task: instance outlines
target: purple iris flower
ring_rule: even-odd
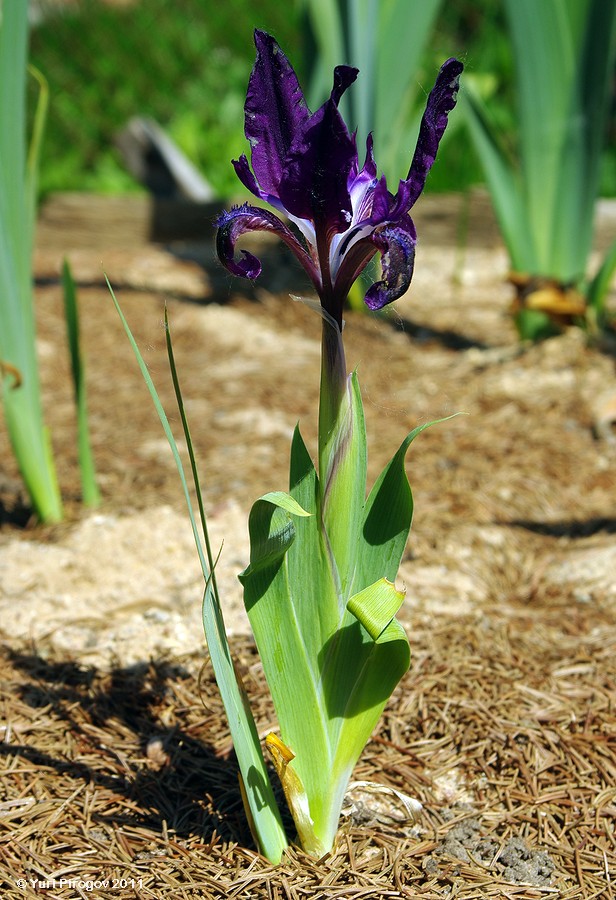
[[[371,136],[367,139],[365,163],[360,170],[355,135],[350,133],[338,109],[340,98],[357,77],[358,69],[339,65],[334,72],[334,85],[328,100],[313,114],[309,110],[295,72],[276,41],[266,32],[255,30],[257,57],[249,82],[245,107],[245,134],[251,146],[252,170],[245,154],[232,162],[240,180],[253,194],[280,212],[298,230],[293,230],[271,211],[245,204],[222,213],[217,222],[217,250],[220,260],[233,274],[253,279],[261,273],[260,261],[244,249],[241,258],[235,258],[235,244],[242,234],[256,229],[275,233],[289,246],[307,272],[319,296],[322,308],[342,327],[342,308],[351,286],[377,251],[382,256],[382,279],[367,289],[365,304],[376,311],[400,297],[411,284],[417,234],[409,211],[422,191],[455,102],[463,64],[451,58],[442,67],[427,102],[412,163],[406,179],[400,181],[396,195],[389,193],[384,175],[378,178]]]

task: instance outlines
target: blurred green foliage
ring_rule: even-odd
[[[276,0],[261,0],[258,13],[247,0],[226,0],[223,5],[205,0],[148,0],[120,6],[85,0],[62,9],[50,8],[49,16],[31,30],[31,60],[49,80],[50,109],[40,177],[40,190],[44,194],[54,190],[91,190],[117,192],[135,190],[137,185],[124,170],[112,139],[133,115],[152,116],[166,129],[221,194],[236,193],[238,182],[229,160],[244,151],[243,106],[248,75],[254,60],[253,25],[275,32],[284,45],[297,41],[295,22]]]
[[[235,195],[239,187],[230,160],[244,151],[243,108],[247,79],[254,60],[253,27],[261,27],[275,35],[306,84],[308,65],[302,66],[302,53],[306,45],[297,5],[271,0],[225,0],[225,4],[207,0],[142,0],[124,5],[107,5],[99,0],[86,0],[51,15],[31,30],[31,59],[50,82],[51,104],[42,160],[40,186],[42,194],[55,190],[93,190],[119,193],[138,189],[124,169],[112,139],[132,115],[152,116],[167,130],[222,196]],[[512,54],[501,0],[461,0],[443,7],[420,77],[428,90],[442,61],[453,54],[462,58],[468,70],[487,80],[503,135],[515,133]],[[444,144],[428,182],[428,190],[452,191],[483,182],[482,171],[464,131],[452,129],[453,134]],[[601,194],[616,195],[616,150],[605,156]]]

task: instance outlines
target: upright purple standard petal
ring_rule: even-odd
[[[286,209],[297,217],[310,219],[324,226],[330,236],[348,228],[352,215],[352,207],[347,184],[347,180],[353,166],[357,166],[357,148],[338,109],[338,104],[343,93],[356,79],[359,70],[346,66],[337,66],[334,73],[334,84],[330,97],[308,120],[304,129],[299,131],[287,155],[284,175],[280,183],[279,197]]]
[[[250,76],[245,107],[245,134],[252,148],[251,160],[253,170],[260,188],[267,193],[278,196],[278,186],[284,170],[286,156],[292,143],[303,130],[310,114],[295,72],[293,68],[275,40],[265,32],[256,29],[254,36],[257,53],[256,61]]]
[[[430,93],[420,127],[419,135],[413,159],[406,180],[410,186],[409,209],[416,201],[423,189],[429,171],[435,161],[440,140],[447,126],[448,114],[455,106],[459,87],[459,80],[464,65],[454,57],[445,62],[441,68],[434,86]]]

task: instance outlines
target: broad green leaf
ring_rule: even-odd
[[[393,689],[408,667],[410,651],[404,630],[392,624],[405,595],[391,582],[383,578],[350,599],[348,610],[341,627],[324,648],[322,654],[324,690],[330,718],[332,736],[338,745],[338,756],[352,755],[350,748],[354,746],[357,751],[353,764],[356,760]],[[399,647],[389,647],[388,654],[381,654],[380,646],[402,641]],[[367,624],[376,636],[366,629]],[[367,724],[373,716],[372,725]]]
[[[287,559],[287,563],[290,583],[301,586],[300,601],[295,607],[295,615],[311,658],[316,659],[323,645],[339,625],[343,611],[336,587],[338,576],[325,542],[320,524],[319,501],[319,485],[315,467],[297,427],[292,441],[290,465],[290,493],[300,506],[311,513],[310,517],[298,517],[293,521],[297,540],[290,548]]]
[[[314,652],[314,631],[305,627],[312,611],[318,623],[319,604],[332,597],[337,607],[336,593],[331,586],[324,598],[315,598],[309,581],[313,577],[322,584],[327,575],[312,564],[308,554],[318,546],[309,531],[300,552],[305,553],[305,579],[298,576],[299,562],[289,565],[290,552],[298,549],[296,528],[290,513],[273,502],[261,499],[255,503],[250,518],[251,546],[251,565],[239,576],[244,588],[244,601],[279,721],[282,741],[295,754],[294,767],[310,801],[310,813],[315,823],[315,846],[325,852],[329,848],[319,843],[321,837],[318,833],[319,803],[327,773],[331,769],[332,753],[327,730],[327,712],[323,697],[318,660]],[[303,604],[316,600],[318,605],[302,609]],[[297,519],[309,523],[311,519]]]
[[[386,577],[391,583],[395,580],[411,527],[413,512],[413,498],[405,467],[406,454],[414,438],[434,422],[418,426],[407,436],[390,462],[384,469],[375,483],[365,505],[353,591],[358,592]]]
[[[335,829],[346,785],[354,767],[395,687],[408,669],[410,660],[410,647],[404,630],[393,616],[400,606],[404,595],[385,579],[381,579],[373,585],[351,598],[349,608],[341,627],[323,650],[323,678],[325,701],[328,709],[330,741],[335,748],[330,789],[335,800],[329,811],[329,830]],[[371,629],[373,636],[365,626]]]
[[[355,534],[357,545],[353,558],[355,594],[345,599],[335,557],[319,514],[320,488],[315,469],[298,429],[294,436],[291,457],[290,493],[304,515],[296,515],[284,494],[284,509],[277,494],[257,501],[250,516],[251,563],[243,575],[245,602],[280,724],[282,742],[295,756],[290,764],[308,799],[312,828],[310,846],[324,852],[330,848],[336,832],[341,804],[350,774],[393,689],[409,666],[409,644],[403,630],[394,617],[404,596],[392,585],[408,535],[412,514],[412,498],[405,471],[405,457],[409,444],[425,425],[409,435],[359,511]],[[356,451],[365,485],[365,436],[357,378],[351,379],[353,415],[363,424],[357,435],[340,445],[350,447],[355,439],[364,445]],[[344,520],[354,507],[353,492],[360,496],[357,477],[342,490],[330,509],[330,522],[336,514]],[[341,430],[348,428],[343,417],[339,422]]]
[[[295,529],[289,514],[300,516],[310,516],[290,495],[281,492],[272,492],[263,496],[253,505],[249,520],[249,529],[251,549],[250,564],[242,577],[250,576],[261,570],[276,566],[282,559],[295,537]]]
[[[346,390],[341,403],[333,438],[328,447],[328,455],[325,470],[321,472],[322,512],[324,528],[340,582],[340,595],[343,609],[351,592],[359,545],[359,537],[365,501],[367,461],[365,419],[357,375],[353,373],[347,381]]]

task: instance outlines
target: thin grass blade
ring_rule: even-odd
[[[37,68],[31,65],[27,67],[29,74],[36,80],[39,92],[35,110],[28,154],[26,172],[28,200],[32,233],[34,235],[35,220],[37,204],[39,167],[43,140],[49,105],[49,86],[47,80]]]
[[[97,484],[94,461],[90,442],[86,382],[80,347],[80,330],[76,288],[69,263],[65,258],[62,269],[63,295],[66,327],[77,415],[78,441],[78,453],[84,505],[95,507],[101,503],[101,497]]]
[[[257,842],[262,853],[273,863],[279,862],[288,844],[265,764],[255,723],[247,701],[246,695],[234,665],[226,634],[223,615],[217,591],[213,585],[214,566],[211,556],[211,550],[207,550],[208,563],[192,506],[184,468],[177,445],[167,417],[145,363],[109,282],[107,281],[111,296],[149,391],[171,449],[179,474],[203,574],[206,584],[203,600],[203,620],[207,643],[216,679],[227,715]],[[172,352],[170,358],[173,379],[178,391],[182,421],[186,419]],[[187,423],[185,433],[192,464],[194,455]],[[198,480],[196,486],[200,495]]]

